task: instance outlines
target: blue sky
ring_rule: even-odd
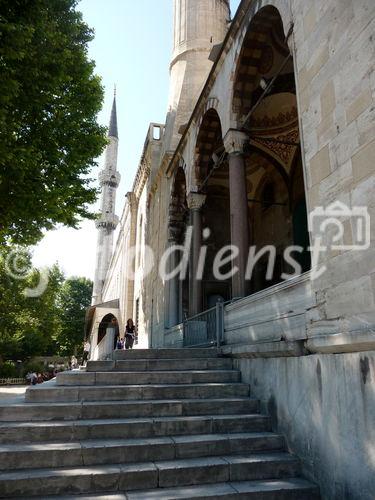
[[[96,62],[96,73],[101,76],[105,91],[104,106],[97,120],[104,125],[108,124],[113,95],[113,88],[116,83],[119,135],[119,155],[118,168],[122,177],[117,193],[116,213],[121,216],[125,193],[130,190],[138,164],[149,123],[154,122],[164,123],[165,119],[169,86],[169,65],[172,48],[172,0],[102,0],[81,0],[78,6],[86,23],[95,30],[95,37],[89,48],[89,56]],[[67,275],[81,275],[93,278],[96,241],[96,231],[93,222],[85,221],[80,230],[61,228],[48,233],[34,251],[34,263],[38,266],[50,265],[58,261]],[[240,0],[231,0],[232,16],[238,7]],[[98,159],[99,167],[93,170],[92,177],[96,178],[102,163],[103,158]]]

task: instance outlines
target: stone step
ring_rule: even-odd
[[[128,359],[109,361],[89,361],[85,370],[89,372],[96,371],[152,371],[199,370],[229,370],[233,368],[233,363],[231,358],[198,358],[194,359]]]
[[[227,398],[213,398],[208,400],[200,399],[131,401],[109,401],[58,403],[28,403],[0,406],[0,422],[31,422],[61,420],[68,421],[94,419],[161,417],[195,416],[208,415],[226,415],[259,413],[259,400],[252,398],[237,398],[232,396]]]
[[[122,419],[62,421],[18,422],[0,423],[0,444],[22,444],[36,442],[69,442],[93,439],[110,439],[119,438],[123,439],[159,437],[163,436],[220,433],[238,433],[246,429],[247,432],[271,431],[270,417],[264,415],[254,414],[246,415],[220,415],[146,418],[132,419]]]
[[[245,397],[249,395],[249,384],[236,383],[179,384],[149,385],[129,385],[107,386],[103,387],[97,386],[58,386],[54,381],[50,381],[37,386],[32,386],[27,389],[25,397],[26,402],[51,402],[98,401],[138,400],[161,399],[203,399],[233,397]]]
[[[57,374],[56,383],[59,386],[81,386],[134,385],[170,384],[223,383],[239,382],[241,378],[241,373],[237,370],[204,370],[202,371],[194,370],[188,371],[153,371],[149,372],[145,371],[135,372],[92,372],[68,371]]]
[[[132,359],[184,359],[207,358],[213,358],[221,356],[221,350],[216,348],[211,347],[209,348],[181,348],[177,349],[171,348],[149,349],[116,350],[113,353],[113,360]]]
[[[234,482],[220,483],[186,487],[158,489],[130,492],[126,496],[121,494],[117,494],[95,497],[99,500],[186,500],[192,499],[201,500],[213,499],[230,500],[234,499],[239,500],[251,499],[258,500],[320,500],[319,489],[311,483],[300,478],[292,478],[280,480],[265,480]],[[93,498],[84,496],[81,500],[89,500]]]
[[[283,437],[271,432],[255,433],[215,434],[202,435],[159,437],[138,439],[89,440],[67,443],[61,442],[57,443],[5,444],[0,446],[0,471],[26,469],[56,467],[77,467],[104,464],[121,464],[135,462],[141,462],[206,457],[275,450],[282,450],[285,445]]]
[[[320,500],[319,489],[311,483],[301,478],[287,478],[289,479],[276,480],[272,479],[264,480],[219,483],[203,485],[173,488],[166,488],[137,491],[109,493],[94,495],[79,495],[78,500],[188,500],[192,499],[201,500],[213,499],[228,500],[244,500],[248,499],[261,500]],[[75,495],[53,497],[48,497],[49,500],[71,500]]]
[[[299,463],[296,458],[286,453],[265,453],[239,456],[228,456],[129,464],[108,465],[68,468],[57,468],[26,470],[2,473],[0,477],[0,497],[10,498],[20,496],[24,498],[28,496],[43,498],[48,495],[64,495],[142,490],[146,490],[158,488],[176,488],[184,486],[221,483],[230,481],[235,482],[265,479],[279,479],[293,477],[299,474]],[[142,491],[143,498],[151,499]],[[160,489],[157,493],[161,494],[164,490]]]
[[[199,500],[214,499],[229,500],[234,499],[238,500],[242,499],[267,500],[317,500],[320,498],[318,488],[309,482],[299,478],[292,478],[280,480],[265,480],[234,482],[220,483],[186,487],[158,489],[142,491],[129,492],[126,496],[121,494],[117,494],[95,497],[99,500],[180,500],[187,500],[194,499]],[[84,496],[81,500],[89,500],[93,498]]]

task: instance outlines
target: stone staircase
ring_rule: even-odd
[[[220,357],[217,349],[171,349],[116,351],[114,361],[89,362],[86,371],[61,372],[55,380],[27,390],[25,403],[0,406],[0,498],[90,498],[139,500],[166,499],[277,499],[314,500],[320,498],[318,488],[300,477],[300,464],[297,458],[286,451],[283,437],[271,431],[269,417],[259,414],[259,402],[249,396],[249,386],[240,381],[240,372],[233,369],[231,359]]]

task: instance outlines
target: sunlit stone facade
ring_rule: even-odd
[[[305,467],[322,486],[328,498],[368,498],[375,489],[375,421],[375,252],[374,248],[375,194],[375,69],[375,3],[371,0],[317,0],[313,2],[293,0],[243,0],[232,21],[226,0],[174,0],[174,48],[171,67],[171,85],[166,124],[150,124],[138,170],[122,211],[119,234],[102,290],[101,302],[119,305],[113,312],[122,328],[128,316],[137,321],[139,346],[155,347],[181,345],[183,320],[214,306],[219,299],[224,301],[224,352],[235,357],[243,375],[273,417],[275,425],[287,435],[291,447],[303,458]],[[338,209],[364,207],[370,215],[370,239],[357,249],[358,221],[348,213],[340,213],[343,230],[338,241],[319,254],[318,267],[308,249],[321,234],[310,216],[317,207]],[[163,280],[157,268],[164,252],[172,245],[184,243],[189,226],[193,232],[186,280]],[[240,271],[232,277],[217,280],[212,270],[218,250],[231,243],[239,250],[232,263]],[[275,263],[270,278],[266,280],[267,260],[262,257],[255,263],[252,275],[246,280],[247,258],[250,246],[259,249],[271,244],[275,248]],[[298,244],[301,275],[283,279],[293,273],[284,250]],[[202,244],[207,246],[206,264],[201,281],[195,278]],[[93,345],[96,340],[95,330],[106,310],[93,321]],[[334,231],[328,227],[321,244],[326,244]],[[203,229],[210,228],[210,235],[204,236]],[[326,270],[317,276],[316,267]]]

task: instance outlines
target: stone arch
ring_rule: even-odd
[[[194,172],[196,184],[198,186],[198,190],[204,189],[204,183],[220,157],[224,154],[224,148],[221,123],[220,118],[216,109],[209,107],[200,120],[200,125],[198,129],[197,137],[195,145],[194,160]]]
[[[207,112],[212,109],[216,111],[219,116],[219,99],[213,96],[207,99],[202,108],[198,120],[197,118],[196,127],[196,136],[198,136],[200,128]]]
[[[117,333],[118,331],[118,324],[119,326],[118,320],[114,314],[110,313],[104,315],[99,324],[98,329],[97,344],[99,344],[103,339],[106,336],[107,330],[113,323],[113,320],[117,320],[116,321],[115,325],[117,326]]]
[[[189,214],[187,202],[187,189],[186,166],[181,157],[180,162],[174,174],[172,181],[168,217],[168,245],[172,246],[177,245],[180,247],[184,244],[187,227],[189,220]],[[183,320],[188,313],[189,307],[189,284],[187,275],[181,280],[179,275],[168,280],[168,290],[166,298],[168,305],[168,317],[167,322],[169,327],[174,326]],[[175,250],[170,256],[170,263],[171,269],[175,269],[178,265],[179,260],[182,256],[180,251]]]
[[[206,309],[214,306],[218,299],[227,301],[231,296],[231,278],[219,280],[213,271],[213,264],[218,251],[230,243],[230,208],[228,160],[223,141],[221,121],[217,109],[210,107],[211,101],[206,104],[205,112],[202,116],[195,145],[195,156],[194,169],[198,193],[204,196],[205,201],[200,209],[200,213],[202,228],[207,232],[203,242],[207,246],[206,263],[201,281],[202,299],[200,306]],[[224,272],[230,271],[230,262],[227,268]]]
[[[235,65],[233,73],[232,100],[231,112],[235,121],[240,122],[253,105],[254,92],[258,89],[261,78],[270,79],[282,64],[283,60],[290,55],[286,33],[286,24],[283,20],[281,10],[269,2],[265,5],[259,1],[254,8],[249,10],[245,26],[240,38],[237,52],[235,56]],[[286,71],[293,71],[293,62],[291,57],[287,64]]]
[[[303,204],[306,197],[306,191],[303,180],[303,172],[293,56],[290,50],[288,39],[290,32],[286,33],[280,11],[269,2],[258,1],[252,11],[249,7],[242,35],[240,48],[237,53],[233,80],[231,110],[233,121],[238,129],[248,137],[244,149],[248,202],[249,242],[258,248],[273,244],[277,252],[276,270],[271,281],[264,280],[264,263],[255,266],[255,279],[249,284],[248,291],[255,292],[280,281],[283,272],[288,272],[287,264],[283,258],[284,250],[291,245],[303,243],[302,247],[308,249],[307,219],[303,211]],[[275,200],[266,206],[263,201],[263,188],[271,180],[274,186]],[[297,217],[293,217],[296,208]]]
[[[168,222],[169,238],[177,242],[181,242],[185,234],[187,220],[188,210],[186,198],[187,183],[185,171],[187,171],[183,161],[181,161],[173,177],[170,201],[169,206],[169,217]]]

